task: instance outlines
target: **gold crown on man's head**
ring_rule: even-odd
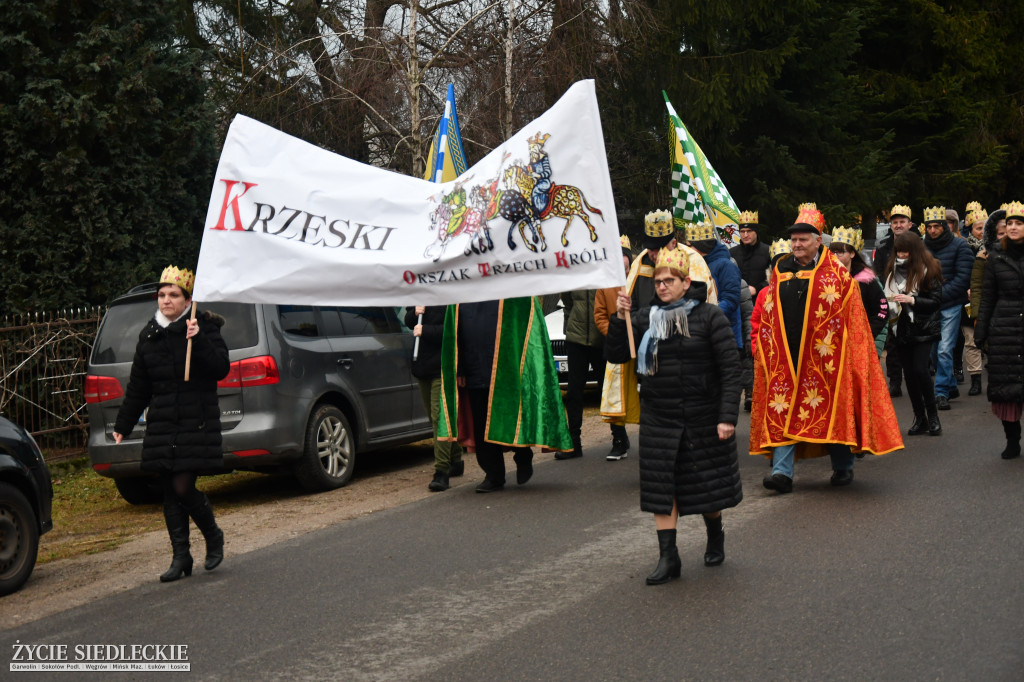
[[[769,250],[770,258],[773,259],[779,255],[788,254],[792,252],[792,249],[790,240],[784,239],[778,239],[772,243]]]
[[[675,227],[674,226],[671,213],[664,210],[656,210],[645,215],[645,234],[649,237],[664,237],[674,234]]]
[[[972,201],[967,204],[965,211],[966,214],[969,214],[973,212],[977,212],[979,210],[984,210],[980,202],[976,201]]]
[[[620,247],[627,249],[632,249],[631,244],[628,236],[623,234],[624,235],[620,235]]]
[[[1005,216],[1006,220],[1013,218],[1024,220],[1024,203],[1013,201],[1007,204],[1006,212]]]
[[[684,277],[689,275],[689,257],[687,253],[681,249],[660,249],[655,267],[655,270],[666,267],[673,268],[682,273]]]
[[[912,213],[911,208],[907,205],[900,205],[898,204],[893,206],[890,212],[890,219],[897,216],[902,216],[908,219],[912,219]]]
[[[713,224],[707,220],[701,223],[691,223],[686,226],[686,241],[693,242],[716,239],[715,229]]]
[[[186,269],[179,269],[175,266],[167,266],[163,271],[159,281],[159,285],[170,284],[178,285],[189,296],[191,296],[194,285],[195,276],[193,272]]]
[[[935,206],[933,207],[924,209],[924,214],[923,223],[926,224],[930,222],[939,222],[945,224],[946,222],[946,210],[944,206]]]
[[[840,226],[833,229],[832,234],[832,243],[842,243],[850,246],[859,251],[863,242],[862,231],[858,228],[848,228],[844,226]]]
[[[1009,205],[1008,203],[1004,203],[1000,205],[1000,210],[1006,211],[1008,209]]]
[[[802,212],[806,210],[817,210],[816,203],[812,202],[806,202],[798,205],[798,213]]]
[[[969,226],[980,221],[987,221],[989,216],[985,208],[979,208],[969,211],[966,216],[965,220],[965,224]]]
[[[740,214],[739,221],[739,225],[754,224],[758,224],[758,212],[754,211],[745,211]]]

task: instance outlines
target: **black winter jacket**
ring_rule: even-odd
[[[737,422],[741,385],[739,359],[729,321],[717,306],[699,302],[688,314],[689,338],[677,335],[659,343],[657,374],[642,377],[639,455],[641,499],[641,510],[658,514],[670,514],[675,499],[680,515],[712,512],[735,506],[742,500],[735,436],[723,441],[718,439],[717,424]],[[608,361],[620,364],[631,360],[625,322],[614,315],[610,321],[605,350]],[[632,313],[637,343],[648,327],[650,307]]]
[[[444,328],[444,324],[447,306],[425,306],[422,325],[422,332],[419,343],[417,357],[412,363],[412,373],[417,379],[432,380],[441,377],[441,352]],[[418,317],[415,312],[415,307],[409,306],[406,310],[404,321],[406,327],[412,329],[417,325]]]
[[[924,241],[926,246],[941,264],[943,281],[941,292],[941,308],[946,309],[956,306],[962,306],[969,302],[967,292],[974,263],[974,255],[966,241],[948,230],[935,240],[927,236]]]
[[[904,345],[935,342],[941,337],[940,289],[934,287],[930,289],[921,289],[914,297],[914,306],[902,305],[900,314],[894,325],[895,344]],[[911,310],[915,314],[912,322],[909,317]]]
[[[768,285],[767,277],[770,264],[770,247],[760,240],[752,246],[742,244],[732,247],[729,252],[731,257],[735,260],[740,270],[743,279],[758,292]],[[745,337],[749,339],[749,334]]]
[[[216,470],[222,466],[220,409],[217,394],[217,382],[227,376],[229,369],[228,350],[220,332],[225,319],[206,310],[197,314],[200,332],[193,338],[190,381],[184,382],[186,347],[186,317],[180,319],[163,328],[152,318],[140,333],[125,397],[115,422],[115,431],[127,438],[148,405],[141,466],[144,471],[166,472]]]
[[[987,395],[990,402],[1024,402],[1024,294],[1024,246],[1009,243],[1007,250],[990,250],[984,272],[984,281],[980,306],[975,332],[975,345],[982,349],[987,342],[989,357],[989,380]]]

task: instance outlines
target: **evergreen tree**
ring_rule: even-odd
[[[204,100],[206,89],[195,52],[181,48],[173,22],[174,2],[147,0],[38,0],[30,3],[3,0],[0,10],[0,128],[3,132],[0,151],[0,247],[4,265],[0,275],[0,310],[6,312],[106,301],[136,283],[154,280],[166,263],[194,267],[211,187],[214,158],[212,109]]]

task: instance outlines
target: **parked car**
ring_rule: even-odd
[[[51,509],[53,494],[50,473],[37,444],[27,430],[0,416],[0,596],[15,592],[23,586],[33,571],[37,556],[40,536],[53,528]]]
[[[563,389],[567,386],[568,376],[568,366],[564,327],[564,309],[559,302],[559,308],[545,316],[545,321],[552,348],[552,354],[560,385]],[[603,377],[599,376],[594,366],[589,366],[586,386],[596,388]]]
[[[227,318],[221,332],[229,350],[230,374],[218,384],[224,449],[224,470],[291,471],[306,489],[316,492],[344,486],[351,478],[357,456],[376,449],[431,437],[432,431],[411,366],[412,332],[402,324],[398,309],[387,307],[331,307],[230,303],[212,303],[199,306]],[[155,503],[161,498],[156,481],[140,469],[145,413],[129,438],[115,446],[112,429],[126,388],[140,330],[156,310],[156,283],[136,287],[112,303],[99,327],[87,368],[85,395],[90,419],[88,453],[95,472],[113,479],[123,499],[134,504]]]

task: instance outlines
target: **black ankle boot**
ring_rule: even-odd
[[[1020,422],[1014,421],[1002,421],[1003,428],[1007,441],[1006,447],[1000,455],[1002,459],[1013,459],[1019,457],[1021,454],[1020,440],[1021,436],[1021,426]]]
[[[187,509],[188,513],[192,518],[202,533],[206,542],[206,557],[203,568],[208,571],[214,569],[222,562],[224,555],[224,534],[216,523],[214,514],[208,498],[200,492],[201,498],[196,505]]]
[[[164,514],[173,553],[172,563],[167,571],[159,576],[160,582],[171,582],[192,574],[193,559],[190,553],[189,532],[189,518],[187,512],[175,501],[164,503]]]
[[[971,385],[967,395],[971,396],[980,395],[982,391],[982,382],[980,374],[971,374]]]
[[[928,434],[931,436],[940,436],[942,433],[942,429],[937,412],[937,405],[932,405],[927,407],[928,429]]]
[[[657,530],[660,555],[659,561],[655,570],[646,579],[646,585],[656,585],[666,583],[672,579],[677,578],[681,575],[681,563],[676,545],[676,529]]]
[[[928,432],[929,428],[927,418],[923,412],[915,412],[913,424],[908,431],[908,435],[914,436],[917,435],[922,435]]]
[[[724,551],[724,532],[721,514],[718,517],[714,518],[703,517],[707,532],[708,537],[706,551],[704,557],[705,566],[717,566],[722,564],[725,558]]]

